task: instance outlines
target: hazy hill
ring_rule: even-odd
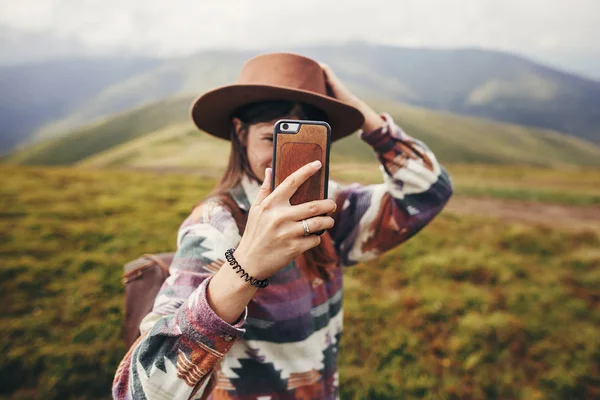
[[[189,120],[189,106],[191,99],[168,99],[105,119],[75,130],[57,138],[44,140],[7,156],[3,159],[20,164],[65,165],[74,163],[92,155],[169,125]]]
[[[155,67],[163,61],[140,58],[96,58],[92,59],[70,59],[5,67],[0,67],[0,89],[3,94],[0,98],[0,152],[27,141],[33,132],[49,121],[62,118],[77,109],[80,104],[85,104],[115,82],[120,82]],[[131,108],[130,102],[121,102],[119,106],[116,102],[112,111],[118,110],[120,107]]]
[[[215,139],[194,129],[189,121],[188,112],[192,98],[178,98],[163,101],[124,113],[12,154],[5,161],[21,164],[64,165],[78,163],[99,166],[129,165],[135,166],[170,167],[192,166],[209,168],[213,165],[220,165],[225,162],[228,148],[226,142]],[[600,166],[600,147],[556,132],[448,114],[388,102],[373,105],[390,113],[404,128],[408,133],[426,142],[443,162],[502,163],[554,166],[569,165]],[[333,145],[335,160],[352,162],[373,161],[372,151],[354,135]]]
[[[127,110],[174,96],[191,96],[213,87],[230,82],[236,79],[237,74],[245,59],[251,57],[253,53],[219,52],[208,52],[197,56],[178,59],[163,63],[154,68],[114,83],[106,87],[98,95],[83,103],[66,117],[54,122],[37,132],[37,137],[47,137],[70,131],[74,128],[88,123],[96,118]]]

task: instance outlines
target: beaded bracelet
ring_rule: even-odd
[[[249,275],[241,266],[234,257],[233,253],[235,249],[231,248],[226,251],[225,254],[226,259],[236,272],[236,274],[241,274],[239,277],[250,283],[250,285],[254,286],[258,288],[266,288],[269,284],[269,278],[262,280],[258,280]]]

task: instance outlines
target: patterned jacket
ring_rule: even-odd
[[[337,353],[342,330],[342,267],[369,261],[413,236],[439,213],[453,192],[449,176],[426,145],[404,133],[387,114],[382,114],[386,124],[373,132],[361,132],[361,138],[375,150],[381,165],[384,183],[364,186],[356,184],[343,187],[331,180],[328,195],[338,203],[335,226],[329,231],[335,247],[339,265],[330,280],[310,279],[293,262],[271,277],[271,284],[256,294],[237,323],[230,326],[209,307],[206,297],[206,288],[213,274],[223,265],[225,250],[237,246],[241,238],[231,213],[217,202],[204,202],[181,224],[177,239],[178,248],[170,270],[171,275],[158,294],[152,311],[140,324],[142,336],[129,350],[118,367],[113,385],[114,399],[334,399],[338,397]],[[260,185],[245,177],[230,193],[240,208],[248,211]],[[211,390],[206,388],[212,376]]]

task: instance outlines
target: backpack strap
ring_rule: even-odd
[[[139,258],[128,263],[124,267],[123,284],[126,284],[143,276],[144,270],[150,268],[154,268],[155,265],[162,269],[163,273],[167,276],[169,275],[169,268],[175,253],[161,253],[159,254],[145,254],[140,257]]]
[[[246,225],[248,216],[247,217],[247,213],[238,206],[229,193],[225,194],[217,194],[207,199],[208,200],[212,199],[220,203],[230,211],[235,221],[239,231],[240,237],[245,230]]]
[[[143,256],[153,261],[160,266],[165,273],[169,274],[169,267],[172,261],[173,257],[173,253],[164,253],[160,254],[146,254]]]

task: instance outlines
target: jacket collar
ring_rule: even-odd
[[[229,191],[229,192],[239,208],[247,212],[250,210],[251,205],[256,198],[260,189],[260,184],[246,175],[244,174],[241,180],[233,187]]]

